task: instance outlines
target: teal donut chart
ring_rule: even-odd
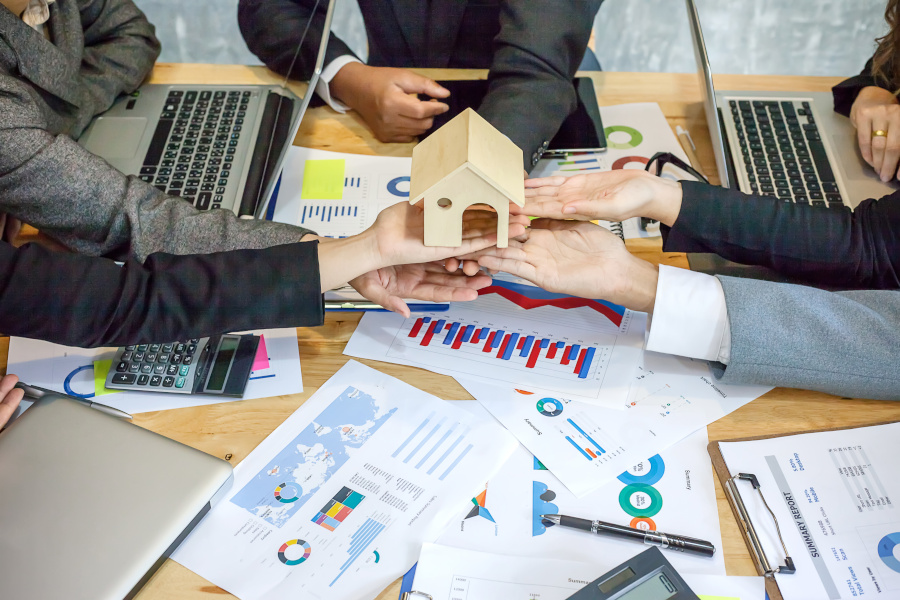
[[[552,398],[543,398],[537,402],[536,406],[538,411],[543,415],[549,417],[553,417],[557,416],[563,412],[563,408],[562,404],[559,400]]]
[[[661,493],[652,486],[644,484],[631,484],[622,489],[619,495],[619,503],[622,509],[628,514],[633,517],[649,518],[655,516],[662,509],[663,503],[663,499]],[[650,497],[650,503],[647,507],[641,508],[635,507],[631,502],[631,495],[641,492]]]
[[[637,484],[652,485],[661,480],[665,472],[665,464],[659,453],[648,460],[650,467],[648,471],[641,475],[636,475],[627,471],[618,476],[618,480],[626,485],[631,484]]]

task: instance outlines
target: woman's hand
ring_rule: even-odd
[[[403,298],[434,302],[472,301],[478,297],[478,290],[491,284],[491,277],[484,275],[470,277],[460,273],[448,273],[440,263],[431,263],[386,267],[362,275],[349,282],[361,295],[387,309],[409,318],[410,311]]]
[[[870,164],[883,182],[887,182],[896,177],[900,179],[898,168],[900,161],[900,103],[895,95],[886,90],[873,86],[862,89],[851,107],[850,118],[857,130],[859,147],[864,160]],[[875,135],[875,132],[883,132],[885,135]]]
[[[533,223],[524,242],[511,241],[508,249],[493,248],[477,253],[479,264],[490,269],[500,270],[525,279],[549,291],[582,297],[603,299],[640,311],[651,311],[655,300],[658,271],[657,267],[635,257],[629,253],[620,239],[605,229],[594,224],[569,221],[538,220]]]
[[[524,207],[514,207],[510,212],[531,216],[561,219],[621,221],[636,216],[650,217],[671,226],[676,220],[681,206],[682,193],[680,184],[654,176],[648,172],[631,169],[622,169],[603,173],[585,174],[568,177],[557,176],[525,180],[525,192],[526,202]]]
[[[14,387],[18,380],[17,375],[7,375],[0,378],[0,429],[6,424],[15,412],[20,402],[24,396],[23,390]]]

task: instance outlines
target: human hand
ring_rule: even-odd
[[[478,295],[477,290],[490,285],[491,277],[484,275],[470,277],[458,272],[452,274],[446,272],[440,263],[427,263],[387,267],[366,273],[349,282],[361,295],[387,309],[409,318],[410,310],[402,298],[408,298],[433,302],[447,302],[470,301],[476,299]]]
[[[900,162],[900,103],[895,95],[886,90],[872,86],[861,90],[851,109],[850,118],[857,130],[859,148],[864,159],[875,171],[884,183],[895,177],[900,178],[898,171],[898,162]],[[876,131],[883,132],[887,135],[874,135]]]
[[[569,177],[557,176],[525,180],[525,207],[511,207],[511,213],[558,219],[592,220],[599,219],[618,221],[637,216],[649,217],[670,225],[676,220],[681,207],[682,191],[679,183],[656,177],[645,171],[630,169],[622,169],[609,172],[577,175]]]
[[[353,62],[342,67],[330,83],[330,89],[335,97],[359,113],[372,129],[376,137],[383,142],[409,142],[432,127],[433,117],[449,110],[448,104],[435,101],[422,101],[411,95],[421,93],[436,98],[447,98],[451,93],[433,80],[404,69],[368,66],[361,63]]]
[[[7,375],[0,378],[0,429],[6,424],[15,412],[20,402],[24,396],[24,391],[13,387],[18,381],[17,375]]]
[[[533,222],[524,242],[511,241],[509,247],[504,249],[491,248],[477,253],[479,264],[490,269],[500,270],[525,279],[549,291],[582,297],[603,299],[640,311],[652,311],[655,300],[658,277],[658,268],[630,254],[620,239],[606,229],[590,223],[541,219]]]

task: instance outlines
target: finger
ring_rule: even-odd
[[[15,385],[19,380],[18,376],[13,374],[2,376],[0,379],[0,400],[13,389]]]
[[[898,164],[900,160],[900,123],[896,123],[893,127],[889,126],[880,173],[880,177],[883,182],[888,182],[893,178],[897,172]]]
[[[477,275],[480,271],[480,267],[476,261],[468,260],[462,262],[462,267],[463,273],[468,276],[473,276]]]
[[[873,130],[870,116],[865,111],[861,111],[858,119],[857,128],[858,142],[861,154],[864,159],[869,165],[873,164],[871,145],[872,135]]]
[[[499,256],[484,256],[479,259],[479,264],[489,269],[507,272],[515,276],[523,278],[533,283],[538,284],[537,280],[537,273],[535,267],[527,262],[510,258],[503,258]]]
[[[870,142],[871,146],[872,161],[872,165],[876,172],[880,173],[883,162],[886,144],[886,136],[877,136],[873,135]],[[887,122],[880,118],[876,118],[872,120],[872,131],[887,131]]]
[[[445,98],[450,95],[450,91],[440,85],[435,81],[431,79],[407,70],[403,75],[395,80],[395,84],[404,92],[408,94],[416,94],[421,93],[426,94],[434,98]]]
[[[525,182],[525,190],[537,188],[550,188],[554,190],[565,183],[567,178],[563,176],[553,176],[549,177],[528,179]]]
[[[20,389],[13,389],[12,387],[17,382],[18,378],[14,376],[6,376],[1,387],[3,396],[0,400],[0,429],[4,426],[14,414],[24,396],[24,391]],[[6,377],[13,377],[10,384],[5,382]]]
[[[461,261],[454,257],[446,259],[444,263],[444,267],[446,271],[452,273],[458,271],[461,264]]]
[[[446,286],[424,282],[416,286],[412,294],[412,298],[419,300],[434,302],[469,301],[476,299],[479,293],[473,289],[455,286]]]
[[[458,271],[454,273],[448,273],[440,267],[430,268],[426,266],[425,271],[421,278],[421,281],[441,286],[477,289],[490,284],[491,278],[478,272],[473,276],[466,275]],[[477,262],[471,261],[475,263],[477,267]]]
[[[396,113],[402,117],[415,120],[430,119],[449,110],[449,106],[443,103],[434,101],[423,101],[419,100],[414,97],[403,94],[399,97],[394,99]]]
[[[359,290],[361,294],[369,300],[390,311],[399,313],[408,318],[410,314],[410,310],[406,303],[400,298],[391,294],[383,288],[376,285],[372,285],[366,284]]]

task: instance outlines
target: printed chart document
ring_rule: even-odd
[[[439,544],[514,556],[547,557],[583,561],[589,555],[604,572],[647,548],[642,544],[609,536],[594,535],[581,531],[543,524],[540,514],[561,514],[592,520],[596,519],[646,530],[655,530],[707,540],[718,549],[713,558],[663,550],[666,558],[681,572],[725,575],[725,571],[712,468],[708,457],[706,432],[703,428],[677,445],[649,458],[633,464],[612,482],[582,498],[577,498],[538,460],[521,446],[503,467],[469,503],[462,507],[438,540]]]
[[[436,600],[496,600],[501,599],[564,600],[608,571],[597,563],[576,562],[545,557],[527,559],[473,551],[467,551],[434,544],[425,544],[418,562],[413,589],[429,594]],[[681,576],[701,600],[765,600],[763,577],[735,577],[700,575],[679,572]]]
[[[657,152],[671,152],[687,162],[687,157],[657,103],[634,103],[612,106],[601,106],[600,110],[608,145],[607,151],[600,153],[587,153],[574,155],[564,158],[541,159],[530,174],[531,178],[554,176],[569,176],[624,169],[644,169],[650,158]],[[600,225],[614,231],[621,229],[625,239],[659,236],[659,226],[646,231],[640,228],[640,218],[632,218],[620,223],[599,220]],[[661,176],[674,180],[692,177],[674,166],[668,166]]]
[[[455,378],[534,454],[577,496],[581,497],[612,480],[632,465],[677,443],[695,431],[717,420],[756,398],[770,389],[756,386],[728,386],[715,382],[705,362],[646,352],[633,380],[631,401],[624,404],[624,410],[610,409],[567,398],[563,395],[536,391],[522,385],[501,387],[462,377]]]
[[[897,502],[900,497],[900,471],[897,466],[900,423],[887,425],[796,435],[745,442],[722,442],[719,446],[729,471],[756,474],[761,491],[778,520],[788,550],[796,565],[796,574],[776,575],[776,580],[785,600],[831,600],[855,598],[900,598],[900,509]],[[738,482],[738,487],[771,561],[783,564],[784,556],[770,517],[749,484]]]
[[[359,233],[371,225],[381,210],[396,203],[409,201],[411,158],[373,156],[339,153],[292,146],[287,153],[278,199],[273,214],[273,221],[306,227],[325,237],[345,237]]]
[[[65,346],[37,340],[14,337],[10,339],[8,372],[17,374],[22,382],[75,396],[90,397],[103,404],[122,410],[131,414],[235,401],[301,393],[303,388],[296,328],[252,331],[263,338],[243,398],[237,398],[200,394],[177,394],[107,390],[103,385],[117,347],[106,347],[85,349]]]
[[[627,399],[634,371],[641,357],[647,316],[607,302],[551,293],[518,279],[496,277],[491,286],[481,289],[476,301],[452,304],[448,312],[418,313],[408,318],[392,313],[368,313],[363,318],[343,352],[351,356],[420,367],[448,375],[469,377],[487,383],[555,390],[560,394],[587,402],[621,408]]]
[[[233,491],[212,510],[173,556],[176,561],[244,600],[290,598],[348,600],[371,598],[415,563],[422,542],[435,540],[461,504],[489,479],[516,448],[515,439],[492,421],[481,421],[468,412],[351,360],[235,468]]]

